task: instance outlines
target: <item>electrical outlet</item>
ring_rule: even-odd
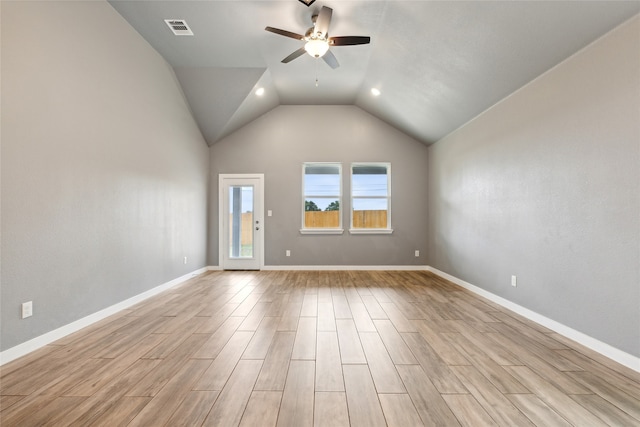
[[[187,264],[187,256],[184,256],[183,261],[184,264]]]
[[[511,278],[511,284],[513,287],[517,287],[517,277],[514,275],[512,275]]]
[[[21,313],[22,319],[24,319],[32,316],[33,314],[33,301],[29,301],[21,304]]]
[[[415,257],[419,257],[420,256],[420,252],[419,250],[415,250]]]
[[[286,250],[286,256],[289,257],[291,256],[291,252],[290,250]]]

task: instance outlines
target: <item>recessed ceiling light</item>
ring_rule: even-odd
[[[375,88],[372,88],[371,90],[371,94],[374,96],[380,96],[381,93],[379,89]]]
[[[262,96],[264,94],[265,90],[263,87],[261,87],[259,88],[255,91],[256,96],[257,95],[258,96]]]

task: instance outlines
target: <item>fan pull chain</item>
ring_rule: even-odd
[[[317,88],[319,84],[318,77],[318,62],[319,58],[316,58],[315,63],[315,74],[316,76],[315,81],[315,85]]]

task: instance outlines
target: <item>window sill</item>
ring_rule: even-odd
[[[300,233],[302,234],[319,235],[338,235],[343,234],[344,230],[341,228],[337,229],[329,228],[323,229],[320,228],[316,229],[300,229]]]
[[[349,234],[391,234],[393,233],[393,229],[354,229],[353,228],[349,229]]]

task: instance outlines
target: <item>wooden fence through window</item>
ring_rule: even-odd
[[[387,210],[359,210],[353,212],[353,228],[387,228]],[[305,214],[305,222],[306,228],[339,228],[339,211],[307,211]],[[241,245],[251,245],[253,234],[251,228],[253,225],[253,214],[249,212],[242,213],[241,224]],[[230,224],[233,220],[232,215],[230,215]],[[232,228],[230,226],[230,237],[231,239]]]
[[[353,228],[387,228],[387,210],[359,210],[353,212]],[[339,228],[339,211],[307,211],[305,214],[305,224],[307,228]]]

